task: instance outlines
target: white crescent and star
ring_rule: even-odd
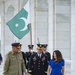
[[[26,18],[22,17],[19,19],[21,19],[25,22],[24,27],[24,28],[19,31],[25,31],[27,29],[28,21]],[[20,25],[16,24],[15,26],[18,27]]]

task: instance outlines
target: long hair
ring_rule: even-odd
[[[59,61],[64,60],[60,51],[59,50],[55,50],[54,52],[53,51],[53,58],[51,59],[55,60],[54,55],[54,54],[55,51],[56,54],[57,62],[61,62]]]

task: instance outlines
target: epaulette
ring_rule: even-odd
[[[27,71],[30,72],[32,72],[32,70]]]
[[[12,53],[12,51],[10,51],[7,53],[8,55]]]
[[[45,73],[48,73],[46,70]]]

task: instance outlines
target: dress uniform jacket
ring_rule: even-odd
[[[22,55],[22,53],[20,52],[16,53],[18,54],[13,54],[11,50],[7,55],[6,58],[4,65],[3,75],[22,75],[22,71],[26,72],[25,71],[25,66],[24,61]]]
[[[0,61],[2,61],[2,56],[0,52]]]
[[[47,75],[47,71],[48,65],[47,60],[48,62],[47,57],[47,56],[42,53],[41,57],[38,56],[38,54],[35,55],[30,58],[29,67],[29,71],[28,72],[32,75]]]
[[[49,52],[47,52],[43,53],[47,56],[48,62],[51,58],[51,56]]]
[[[3,59],[1,53],[0,54],[0,66],[1,64]]]
[[[22,54],[24,61],[26,67],[26,60],[25,53],[21,51],[22,53]]]
[[[31,52],[33,53],[29,52],[27,52],[25,53],[26,61],[26,69],[28,69],[30,57],[36,54],[36,52]]]

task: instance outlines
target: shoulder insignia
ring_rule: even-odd
[[[27,71],[30,72],[32,72],[32,70]]]
[[[45,59],[45,55],[42,59],[43,62]]]
[[[33,58],[34,62],[37,58],[35,57]]]

